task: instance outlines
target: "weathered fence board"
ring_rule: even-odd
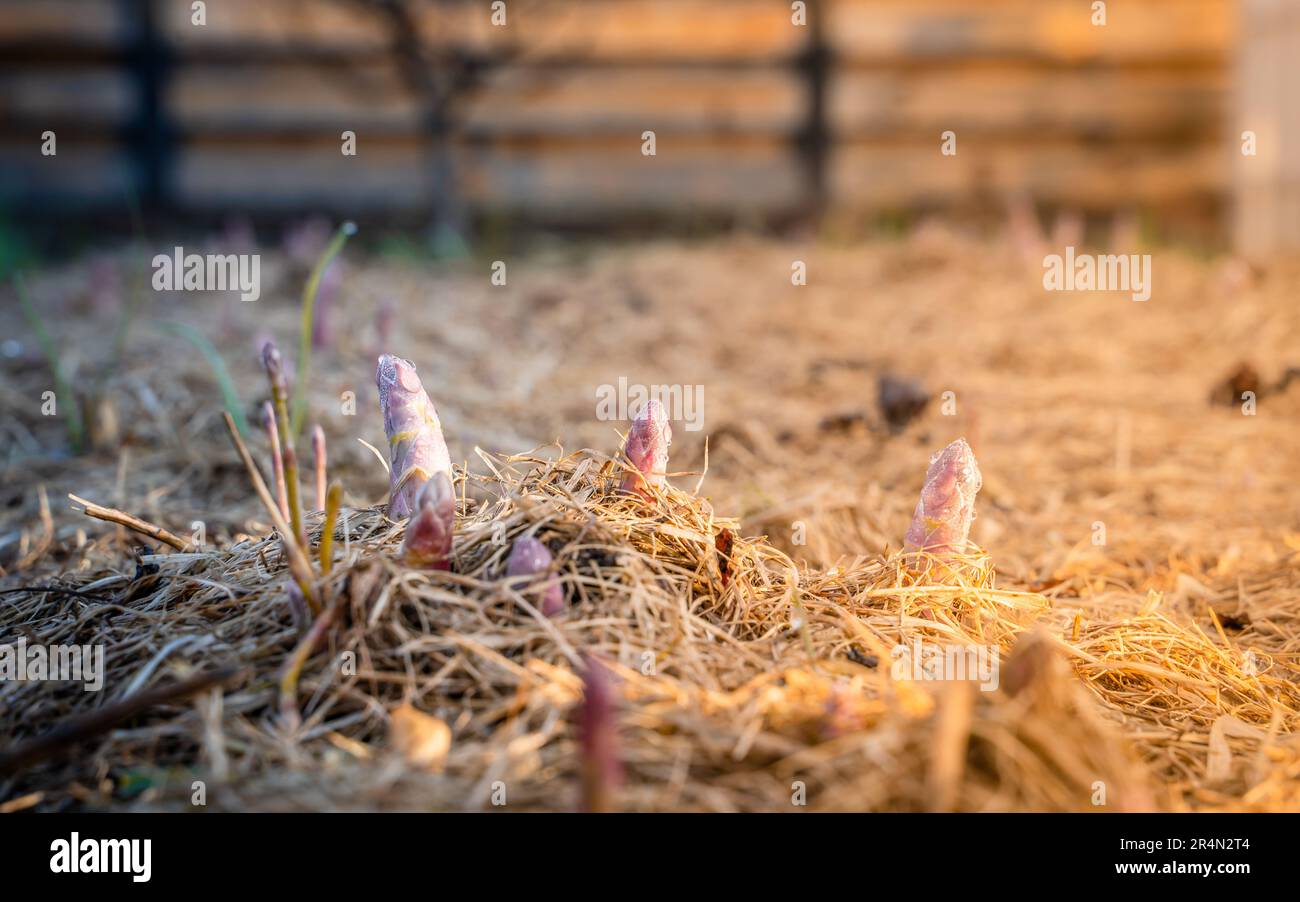
[[[1238,250],[1249,257],[1265,257],[1278,252],[1300,252],[1300,97],[1300,4],[1278,0],[1244,0],[1242,7],[1243,39],[1236,62],[1239,73],[1237,104],[1232,139],[1235,193],[1234,236]],[[1247,131],[1253,139],[1253,153],[1247,153]]]
[[[0,198],[41,209],[42,197],[112,203],[129,184],[150,202],[176,207],[286,210],[302,205],[367,210],[420,209],[440,187],[431,173],[429,141],[436,122],[453,145],[461,192],[471,208],[610,218],[642,210],[796,210],[820,192],[831,207],[961,204],[1024,190],[1047,202],[1134,207],[1223,199],[1234,183],[1226,148],[1232,127],[1233,0],[1128,0],[1109,3],[1105,27],[1091,24],[1091,4],[1080,0],[827,0],[807,4],[823,28],[797,27],[785,0],[512,0],[506,28],[494,27],[487,2],[414,2],[408,28],[354,0],[212,0],[204,26],[193,25],[190,3],[153,1],[156,32],[139,13],[150,0],[0,0]],[[433,115],[395,41],[411,32],[423,40],[424,68],[469,62],[482,67],[472,85]],[[1234,182],[1258,200],[1279,184],[1279,165],[1262,154]],[[60,135],[58,158],[41,158],[37,148],[46,128]],[[940,133],[958,132],[958,157],[939,155]],[[357,156],[339,152],[344,130],[357,133]],[[657,133],[657,156],[640,153],[644,130]],[[1257,201],[1255,220],[1238,218],[1243,231],[1273,214]]]

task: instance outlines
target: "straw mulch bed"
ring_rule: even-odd
[[[1,590],[54,587],[0,595],[0,642],[104,643],[108,670],[102,694],[63,684],[0,684],[0,755],[76,716],[225,667],[223,684],[163,702],[0,778],[0,806],[190,809],[194,779],[206,782],[208,809],[494,810],[579,808],[583,767],[575,721],[584,655],[597,655],[613,677],[624,780],[615,801],[622,810],[1300,810],[1300,517],[1295,506],[1300,388],[1261,393],[1255,416],[1207,400],[1216,382],[1243,359],[1271,380],[1295,362],[1300,276],[1282,267],[1256,275],[1158,248],[1152,301],[1116,295],[1052,295],[1003,247],[928,228],[907,240],[846,248],[748,240],[534,255],[512,264],[507,289],[470,265],[446,271],[380,261],[350,268],[334,318],[339,337],[313,361],[312,410],[330,438],[331,471],[348,489],[324,597],[338,606],[327,644],[304,665],[291,710],[281,705],[281,676],[307,625],[289,601],[286,560],[220,422],[220,401],[202,361],[164,336],[137,327],[128,361],[112,371],[75,267],[32,280],[86,385],[94,375],[118,422],[83,459],[59,459],[57,425],[37,412],[47,377],[32,359],[5,364],[0,423],[11,441],[0,530]],[[452,572],[413,572],[395,558],[403,528],[382,515],[387,475],[358,438],[383,446],[374,387],[372,309],[384,297],[399,304],[401,325],[385,349],[414,360],[440,412],[457,467],[459,510]],[[674,429],[671,488],[648,506],[617,493],[619,427],[593,417],[596,385],[630,383],[705,385],[704,430]],[[960,434],[972,441],[985,478],[973,537],[983,549],[950,569],[898,549],[931,452]],[[146,316],[186,319],[220,342],[250,410],[267,392],[253,361],[262,334],[295,346],[294,279],[258,301],[153,299]],[[1000,650],[1000,688],[891,678],[891,649],[914,641]],[[510,540],[527,533],[550,546],[569,606],[556,620],[540,616],[536,592],[503,579]],[[183,536],[201,519],[209,544],[179,553],[68,509],[67,492],[134,513]],[[936,400],[903,430],[889,430],[875,404],[875,378],[886,371],[921,378]],[[793,259],[808,261],[809,285],[789,285]],[[341,414],[340,395],[356,395],[356,416]],[[308,514],[313,549],[322,514]],[[265,441],[249,442],[265,471]],[[5,332],[22,331],[6,308]]]

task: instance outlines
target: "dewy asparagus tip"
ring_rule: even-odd
[[[651,495],[650,486],[661,487],[665,485],[668,459],[668,451],[672,438],[672,431],[664,405],[657,399],[650,399],[635,415],[623,449],[625,454],[635,471],[626,473],[621,484],[622,491],[632,492],[648,499]]]
[[[932,456],[912,522],[905,536],[905,546],[912,550],[922,550],[941,555],[964,552],[967,546],[970,527],[975,515],[975,498],[982,485],[982,476],[973,452],[966,440],[960,437]]]

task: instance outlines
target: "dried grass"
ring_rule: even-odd
[[[0,684],[0,733],[15,744],[71,717],[220,665],[244,668],[226,688],[167,703],[0,783],[0,802],[31,806],[189,808],[192,779],[207,780],[209,808],[487,810],[504,787],[508,810],[577,808],[582,769],[571,713],[581,696],[582,654],[598,654],[617,679],[626,810],[809,810],[1300,810],[1300,601],[1296,573],[1294,396],[1280,395],[1254,420],[1204,404],[1212,378],[1252,334],[1261,368],[1283,366],[1286,341],[1300,335],[1286,274],[1229,302],[1215,294],[1212,268],[1170,256],[1163,288],[1149,305],[1035,297],[1013,264],[987,246],[933,233],[899,245],[821,252],[823,286],[794,313],[756,275],[754,306],[722,312],[667,295],[684,265],[696,284],[725,284],[723,272],[753,272],[789,251],[743,240],[698,251],[652,247],[632,261],[610,251],[584,267],[539,260],[538,271],[568,274],[566,289],[534,289],[489,312],[458,304],[412,344],[449,349],[445,355],[394,348],[419,362],[455,449],[520,447],[557,424],[593,448],[616,448],[617,435],[582,412],[579,386],[642,373],[611,368],[610,360],[652,360],[649,381],[704,382],[710,390],[709,447],[678,430],[672,487],[650,508],[616,492],[620,462],[597,450],[475,454],[456,474],[459,509],[452,572],[412,572],[395,559],[402,531],[374,505],[384,474],[349,437],[357,427],[326,419],[332,468],[350,488],[320,597],[339,614],[326,646],[306,662],[295,697],[301,721],[281,716],[280,675],[307,628],[290,602],[283,544],[263,523],[199,387],[173,399],[200,420],[170,423],[169,448],[64,484],[66,464],[23,461],[27,480],[69,490],[174,529],[203,516],[219,544],[204,551],[143,555],[123,568],[125,534],[38,512],[34,490],[10,525],[6,587],[56,583],[62,589],[0,596],[0,642],[22,634],[45,643],[104,643],[109,671],[101,695],[55,684]],[[986,549],[952,564],[896,551],[928,457],[953,431],[969,435],[986,475],[976,536]],[[880,428],[870,408],[843,434],[823,418],[856,407],[876,371],[919,368],[938,347],[951,351],[926,372],[931,390],[956,389],[962,402],[954,421],[931,409],[901,437]],[[1000,650],[1002,689],[891,678],[891,648],[913,640]],[[503,578],[511,540],[532,534],[551,547],[570,608],[556,620],[539,614],[536,593]],[[405,761],[389,734],[395,710],[438,717],[452,737],[435,768]],[[317,386],[313,409],[329,408],[343,385],[368,402],[360,376]],[[651,317],[594,303],[612,288],[651,306]],[[332,362],[352,372],[366,360],[361,338]],[[873,317],[891,317],[889,342],[865,345]],[[493,331],[531,305],[535,328]],[[567,361],[563,342],[579,332],[592,347]],[[323,518],[318,511],[307,520],[314,555]],[[861,285],[893,297],[859,305]],[[1105,523],[1107,545],[1089,542],[1093,521]],[[482,299],[467,276],[447,283]],[[1142,315],[1141,324],[1117,330],[1115,318]]]

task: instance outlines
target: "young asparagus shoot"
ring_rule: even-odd
[[[584,655],[583,696],[578,715],[578,730],[582,762],[583,806],[587,812],[613,812],[616,807],[616,795],[622,781],[622,770],[619,755],[616,713],[609,675],[598,659],[590,655]]]
[[[271,401],[265,401],[263,407],[263,423],[268,435],[268,441],[271,449],[272,465],[276,494],[276,499],[282,516],[287,522],[290,518],[287,496],[284,471],[284,462],[281,450],[275,408]]]
[[[323,575],[328,576],[332,567],[332,553],[335,529],[341,507],[342,493],[342,485],[337,479],[329,486],[325,503],[325,514],[319,546],[320,569]]]
[[[290,525],[295,539],[301,548],[307,545],[303,524],[298,465],[292,432],[289,427],[288,397],[288,383],[283,360],[274,342],[267,342],[263,350],[263,363],[267,373],[275,409],[283,462]]]
[[[905,546],[910,551],[925,551],[939,556],[960,555],[967,550],[969,530],[975,515],[975,498],[982,484],[982,477],[972,450],[964,439],[959,438],[931,457],[924,484],[911,524],[905,536]]]
[[[439,471],[423,484],[415,502],[415,508],[407,525],[402,548],[402,558],[410,566],[423,569],[448,570],[450,565],[450,555],[455,519],[456,501],[450,480],[444,472]]]
[[[546,580],[550,573],[553,558],[547,547],[535,537],[525,536],[517,539],[514,543],[507,562],[506,577],[532,577],[524,585],[530,585]],[[556,580],[548,580],[541,595],[541,610],[545,616],[554,617],[564,610],[564,595],[562,586]]]
[[[327,484],[326,479],[326,440],[323,430],[319,425],[314,425],[312,433],[312,439],[313,461],[315,473],[316,503],[315,510],[324,510],[326,489]]]
[[[302,300],[298,372],[294,390],[290,433],[295,437],[301,433],[307,405],[306,393],[310,377],[314,308],[323,275],[350,237],[356,234],[357,226],[349,220],[341,225],[317,262],[304,289]]]
[[[222,412],[229,434],[244,465],[254,489],[276,528],[280,533],[284,544],[289,570],[313,613],[319,614],[321,607],[317,597],[311,565],[305,551],[305,543],[299,543],[293,533],[290,525],[282,516],[253,459],[228,412]]]
[[[647,500],[653,498],[653,489],[665,487],[668,451],[672,438],[672,430],[663,404],[657,399],[650,399],[635,415],[623,449],[634,470],[625,473],[621,486],[622,491],[634,493]]]
[[[411,361],[383,353],[378,360],[376,377],[386,433],[390,447],[390,479],[389,516],[396,520],[410,515],[423,485],[437,473],[443,473],[450,485],[451,475],[450,458],[436,410],[424,389]]]

